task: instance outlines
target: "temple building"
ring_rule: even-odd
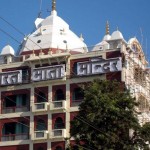
[[[68,143],[65,138],[70,137],[70,122],[78,112],[78,105],[82,102],[84,95],[81,91],[81,84],[93,81],[96,78],[108,80],[116,80],[123,83],[140,104],[136,109],[139,113],[138,117],[141,125],[150,121],[150,114],[149,110],[150,98],[150,80],[148,64],[145,57],[142,47],[137,39],[134,37],[126,41],[123,36],[123,35],[118,29],[111,34],[109,31],[109,23],[106,24],[106,33],[99,43],[95,44],[92,49],[87,46],[82,36],[78,37],[75,33],[71,31],[68,24],[61,18],[57,14],[55,0],[53,0],[51,14],[46,18],[37,18],[35,21],[36,30],[24,38],[19,49],[19,53],[15,55],[15,51],[10,45],[6,45],[1,51],[0,56],[0,110],[0,150],[65,150]],[[69,143],[74,144],[73,138]]]

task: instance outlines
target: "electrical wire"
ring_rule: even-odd
[[[13,26],[7,21],[1,17],[0,18],[6,22],[10,25],[17,31],[23,35],[25,36],[22,32],[15,27]],[[6,32],[4,30],[0,29],[0,31],[8,35],[9,36],[18,43],[20,44],[20,42],[16,40],[16,39]],[[96,128],[92,125],[85,121],[85,123],[88,123],[88,125],[94,127],[97,131],[98,128]],[[81,118],[77,118],[81,121],[83,121],[83,117],[81,120]],[[41,48],[38,44],[33,41],[33,42],[39,46]],[[99,130],[98,130],[99,132],[103,132]],[[75,72],[74,74],[76,75]],[[29,48],[28,50],[30,50]],[[30,39],[29,38],[29,40],[30,40]],[[67,111],[66,110],[66,112],[67,112]]]

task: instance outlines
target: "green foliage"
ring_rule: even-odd
[[[146,140],[150,139],[150,134],[147,136],[144,129],[148,129],[150,133],[150,126],[145,125],[142,131],[138,122],[135,110],[134,109],[137,104],[135,101],[135,99],[130,96],[129,92],[121,88],[120,83],[113,81],[109,81],[101,80],[97,79],[88,85],[84,91],[85,96],[84,100],[79,107],[79,112],[77,116],[71,123],[71,135],[75,138],[77,142],[81,140],[88,149],[92,148],[98,150],[119,150],[117,149],[126,150],[135,150],[139,148],[139,147],[144,148]],[[129,130],[131,129],[134,131],[132,137],[129,136]],[[141,138],[144,133],[145,135],[143,136],[144,140]]]

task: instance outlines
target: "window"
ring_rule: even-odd
[[[14,95],[5,97],[3,105],[5,107],[16,107],[27,106],[29,102],[28,99],[29,96],[26,94],[17,94],[19,95]]]
[[[40,146],[37,150],[44,150],[44,148]]]
[[[75,88],[73,91],[73,100],[75,101],[76,100],[80,100],[84,99],[84,93],[82,89],[80,88]]]
[[[40,91],[37,95],[37,103],[46,102],[46,97],[45,93],[41,92]]]
[[[22,75],[23,83],[27,83],[29,80],[29,74],[28,69],[22,69]]]
[[[63,150],[61,146],[58,146],[54,149],[57,150]]]
[[[145,80],[145,75],[144,71],[140,68],[139,67],[135,67],[134,70],[134,77],[135,81],[142,84],[144,81],[145,83],[146,78]]]
[[[64,124],[62,118],[60,117],[58,117],[55,122],[54,127],[54,129],[63,129],[64,128]]]
[[[37,43],[41,43],[41,40],[38,40]]]
[[[56,89],[55,96],[55,100],[57,101],[66,99],[65,98],[65,96],[62,89],[58,89],[57,91]]]
[[[39,119],[37,122],[36,129],[38,131],[46,130],[47,129],[45,121],[43,119]]]
[[[75,62],[73,66],[73,71],[72,75],[77,74],[77,62]]]
[[[2,132],[3,135],[16,134],[15,132],[16,132],[15,128],[16,130],[16,123],[14,122],[11,123],[5,123],[3,127]]]
[[[147,101],[145,97],[144,96],[140,96],[138,101],[139,103],[139,110],[142,111],[148,111],[149,110],[149,106]]]

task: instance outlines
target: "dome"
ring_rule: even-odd
[[[139,43],[139,42],[136,37],[129,39],[128,44],[129,45],[133,44],[134,41],[135,43],[135,41]]]
[[[111,36],[111,40],[124,39],[122,33],[121,32],[117,30],[118,31],[114,31]]]
[[[69,29],[69,25],[61,18],[58,15],[57,17],[57,13],[54,9],[51,13],[51,15],[46,18],[41,22],[41,20],[39,20],[36,22],[36,26],[37,28],[35,32],[31,34],[23,41],[23,45],[21,50],[20,53],[30,51],[42,49],[53,48],[66,49],[83,53],[86,50],[83,48],[87,47],[86,45],[80,37],[79,37]]]
[[[2,55],[15,55],[15,51],[14,50],[10,45],[7,45],[2,49],[1,54]]]
[[[111,39],[111,36],[108,34],[103,37],[103,41],[106,41]]]
[[[105,41],[103,41],[95,45],[93,49],[92,50],[92,51],[96,51],[109,49],[109,43]]]

